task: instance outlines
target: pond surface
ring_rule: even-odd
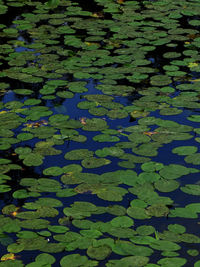
[[[200,266],[200,224],[199,220],[200,206],[200,167],[200,74],[200,4],[198,0],[163,0],[146,1],[106,0],[85,1],[55,0],[39,2],[30,0],[6,1],[1,0],[0,5],[0,44],[1,72],[0,93],[1,97],[0,110],[0,204],[1,208],[0,223],[0,266],[48,267],[53,266],[159,267]]]

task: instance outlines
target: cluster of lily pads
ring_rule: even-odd
[[[159,267],[200,266],[199,254],[200,242],[198,217],[200,212],[199,198],[200,194],[199,176],[200,152],[198,148],[200,141],[200,104],[199,100],[200,84],[199,74],[200,68],[199,1],[177,0],[134,1],[124,0],[95,0],[88,4],[81,1],[60,0],[42,1],[22,0],[0,0],[0,56],[1,60],[0,83],[0,176],[1,211],[0,220],[0,266],[24,266],[31,267],[54,266]],[[9,18],[7,25],[4,18]]]

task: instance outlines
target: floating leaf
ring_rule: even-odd
[[[200,195],[200,185],[188,184],[187,183],[184,187],[180,187],[181,191],[183,191],[185,193],[193,195],[198,195],[196,196]]]
[[[171,164],[167,166],[166,166],[159,171],[161,172],[159,172],[162,177],[166,179],[176,179],[184,175],[186,175],[190,173],[189,169],[181,165],[175,164]]]
[[[199,165],[200,163],[200,153],[194,153],[194,154],[186,156],[184,159],[187,163],[190,163],[195,165]]]
[[[69,152],[68,151],[65,155],[65,159],[74,160],[81,160],[87,158],[89,158],[93,156],[93,152],[88,150],[89,149],[76,149],[78,150],[73,150]]]
[[[180,246],[179,245],[175,243],[170,241],[160,240],[156,240],[156,241],[148,245],[153,248],[153,249],[165,251],[175,251],[180,249]]]
[[[103,260],[108,257],[111,253],[112,251],[110,247],[105,245],[103,246],[94,247],[90,246],[87,250],[87,254],[90,258],[98,260]]]
[[[185,258],[177,257],[174,257],[170,258],[164,258],[158,261],[157,263],[160,264],[164,266],[175,266],[179,267],[184,266],[187,261]]]
[[[61,259],[60,264],[62,267],[67,266],[77,267],[83,265],[85,265],[87,263],[88,259],[86,256],[82,256],[78,254],[73,254],[65,256]]]
[[[181,234],[185,232],[186,230],[184,226],[177,224],[171,224],[167,226],[169,227],[168,228],[171,232]]]
[[[43,162],[43,156],[42,156],[39,154],[34,153],[30,153],[26,155],[23,161],[24,165],[29,166],[40,166]]]
[[[91,158],[87,158],[81,161],[82,166],[86,168],[95,168],[110,164],[112,162],[109,160],[104,158],[100,158],[90,157]]]
[[[163,192],[171,192],[175,190],[179,187],[179,183],[178,182],[174,180],[161,179],[157,181],[154,184],[155,187],[158,191]]]
[[[112,226],[117,227],[131,227],[134,223],[132,219],[126,216],[118,216],[120,217],[115,217],[115,218],[110,221],[112,222],[110,222]]]
[[[177,147],[172,150],[173,153],[180,155],[191,155],[197,152],[198,148],[197,150],[197,147],[193,146],[179,146],[181,147]]]
[[[37,264],[37,261],[39,265],[40,263],[43,264],[43,263],[46,264],[51,264],[55,263],[56,259],[55,260],[54,256],[51,255],[46,253],[41,253],[43,254],[39,254],[36,258],[35,260]]]
[[[57,176],[61,175],[63,172],[62,168],[58,167],[54,166],[56,167],[50,167],[44,170],[43,173],[44,175]]]

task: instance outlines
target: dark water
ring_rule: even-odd
[[[196,266],[200,266],[199,207],[199,120],[199,20],[200,4],[196,1],[116,1],[60,1],[59,6],[30,1],[4,3],[2,8],[0,41],[1,63],[1,94],[0,129],[1,169],[0,204],[2,212],[0,219],[1,266],[112,266]],[[155,240],[142,244],[131,241],[131,236],[120,235],[120,231],[136,230],[133,236],[144,237],[137,228],[144,225],[154,227],[154,231],[149,235]],[[157,176],[160,181],[167,183],[173,180],[179,182],[167,191],[153,179]],[[144,162],[163,163],[161,170],[144,169]],[[39,202],[44,198],[54,199],[61,202],[62,206]],[[133,200],[143,203],[139,216],[136,211],[131,213],[131,207],[137,207]],[[122,148],[115,153],[111,151],[101,155],[94,151],[111,148]],[[186,227],[184,232],[171,231],[170,226],[177,225]],[[70,160],[68,152],[80,149],[78,155]],[[81,149],[93,151],[93,156],[84,154],[81,158]],[[108,229],[95,226],[96,222],[109,224]],[[69,233],[80,235],[70,239],[61,239]],[[41,100],[30,105],[25,102],[32,98]],[[108,212],[114,205],[119,205],[120,211]],[[71,190],[65,197],[58,195],[62,190]],[[25,205],[32,202],[40,203],[32,209]],[[195,211],[184,207],[196,202]],[[93,226],[80,226],[86,220],[91,221]],[[70,170],[66,171],[62,168],[72,164],[77,164]],[[54,115],[65,115],[69,117],[58,118],[53,122]],[[29,149],[28,153],[19,152],[19,147]],[[185,191],[189,184],[195,186],[192,191]],[[45,226],[39,226],[39,219],[45,219]],[[151,124],[143,121],[150,117],[154,117]],[[82,208],[76,208],[77,203],[87,204]],[[183,148],[179,153],[172,151],[177,147]],[[87,209],[91,203],[95,205],[88,213]],[[177,212],[179,208],[185,208],[182,215]],[[72,178],[65,181],[62,175],[67,175]],[[111,239],[112,245],[105,242],[106,237]],[[103,114],[91,107],[102,108]],[[135,174],[141,178],[134,184]],[[30,137],[19,135],[23,133],[31,133]],[[54,172],[48,168],[52,167],[60,167]],[[98,141],[98,134],[110,134],[104,135]],[[145,219],[141,218],[141,213],[149,217]],[[4,255],[12,253],[6,261]],[[142,183],[142,173],[147,176]],[[60,235],[61,241],[56,240],[56,235]],[[35,220],[35,226],[31,225],[31,220]],[[74,248],[68,249],[76,241]],[[155,248],[159,244],[165,248]],[[62,226],[68,227],[65,233]],[[61,245],[59,249],[52,244]],[[70,259],[70,254],[77,258]],[[51,181],[58,182],[52,186]],[[85,229],[92,231],[86,234]],[[3,162],[6,158],[11,162]],[[93,99],[86,98],[95,95]],[[49,175],[44,172],[49,169]],[[90,178],[93,173],[94,181]],[[80,227],[76,226],[77,219]],[[48,226],[59,227],[54,229]]]

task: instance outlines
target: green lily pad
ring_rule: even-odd
[[[187,229],[183,226],[179,224],[172,224],[168,225],[169,232],[170,230],[171,232],[181,234],[185,232],[186,230]]]
[[[130,237],[130,241],[134,243],[135,244],[148,245],[156,240],[156,239],[150,236],[135,236],[131,238]]]
[[[180,155],[191,155],[197,152],[198,148],[194,146],[179,146],[181,147],[177,147],[172,150],[173,153]]]
[[[200,116],[198,115],[192,115],[187,118],[187,119],[194,122],[200,122]]]
[[[147,182],[155,182],[159,180],[160,179],[160,175],[158,173],[154,172],[143,172],[139,174],[137,181],[138,184],[143,184]]]
[[[56,260],[55,257],[47,253],[41,253],[43,254],[39,254],[35,259],[36,263],[39,262],[37,263],[46,264],[51,264],[55,263]]]
[[[151,79],[151,83],[152,85],[161,86],[167,85],[171,83],[172,82],[170,78],[171,77],[169,77],[166,75],[155,75],[157,76],[153,76]]]
[[[141,167],[142,170],[146,172],[152,172],[161,170],[164,166],[162,163],[154,162],[150,161],[152,162],[147,162],[142,164]]]
[[[160,170],[159,174],[164,178],[167,179],[176,179],[184,175],[186,175],[190,173],[189,169],[181,165],[175,164],[171,164],[167,166],[166,166]]]
[[[30,95],[34,92],[32,90],[26,89],[17,89],[13,90],[16,94],[23,95]]]
[[[134,223],[134,222],[130,217],[124,216],[118,216],[120,217],[115,217],[115,218],[110,221],[112,222],[110,222],[112,226],[117,227],[122,227],[126,228],[127,227],[131,227]]]
[[[174,180],[161,179],[157,181],[154,184],[155,187],[158,191],[163,192],[171,192],[177,189],[178,187],[179,189],[179,182],[178,182]]]
[[[155,204],[151,206],[150,206],[146,209],[146,213],[151,216],[159,217],[166,216],[168,215],[169,211],[168,207],[164,205],[160,204]]]
[[[43,162],[43,156],[42,156],[39,154],[34,153],[30,153],[26,155],[25,156],[23,161],[24,165],[29,166],[40,166]]]
[[[8,246],[7,248],[8,252],[13,253],[18,253],[24,250],[24,244],[13,243],[9,245]]]
[[[103,245],[105,246],[92,247],[91,245],[87,250],[87,254],[90,258],[98,260],[103,260],[109,256],[111,254],[112,250],[109,246]]]
[[[42,197],[38,199],[35,202],[36,205],[51,207],[62,207],[63,205],[63,203],[59,200],[54,198],[46,197],[48,198]]]
[[[127,194],[127,190],[123,188],[119,187],[110,186],[108,187],[107,187],[97,190],[97,196],[102,199],[109,201],[120,201],[122,200],[124,195]]]
[[[190,163],[195,165],[199,165],[200,163],[200,153],[194,153],[194,154],[186,156],[184,159],[187,163]]]
[[[49,225],[48,230],[55,233],[64,233],[69,230],[69,228],[65,226],[55,225],[54,226],[50,226]]]
[[[188,218],[198,218],[198,214],[196,212],[189,208],[175,208],[174,210],[170,210],[169,217],[173,217]]]
[[[107,122],[105,120],[98,118],[94,118],[92,119],[88,119],[87,118],[86,123],[83,127],[83,130],[88,131],[100,131],[104,130],[108,128]]]
[[[136,232],[140,235],[144,235],[144,236],[153,234],[155,232],[155,228],[153,226],[149,225],[141,225],[143,226],[138,226],[136,230]]]
[[[117,147],[104,147],[103,149],[99,149],[95,151],[95,154],[99,157],[105,157],[110,155],[111,156],[115,157],[119,157],[123,155],[124,153],[125,152],[121,149]]]
[[[177,244],[173,242],[169,241],[161,240],[156,240],[156,241],[150,244],[149,244],[151,248],[158,250],[165,251],[176,251],[180,249],[181,247]]]
[[[88,158],[87,158],[81,161],[82,166],[86,168],[95,168],[110,164],[112,162],[109,160],[104,158],[100,158],[90,157]]]
[[[144,219],[149,219],[151,216],[147,214],[145,209],[140,207],[129,207],[127,210],[127,214],[131,217],[135,219],[143,220]]]
[[[50,167],[44,170],[43,173],[45,175],[55,176],[59,176],[59,175],[63,174],[63,169],[59,167],[55,167],[57,166],[53,167]]]
[[[29,133],[21,133],[17,135],[17,138],[21,141],[25,141],[30,140],[35,136],[33,134]]]
[[[1,262],[0,261],[0,266],[3,267],[12,267],[16,266],[23,267],[24,265],[22,261],[20,260],[14,260],[10,261],[11,260],[4,262],[5,261]]]
[[[126,214],[126,210],[123,206],[117,205],[111,205],[113,206],[108,206],[106,210],[107,212],[107,213],[117,216],[122,216]]]
[[[198,250],[194,249],[190,249],[188,250],[187,251],[188,255],[193,256],[194,257],[199,255],[199,254]]]
[[[107,134],[100,134],[93,137],[94,142],[95,141],[100,142],[116,142],[120,141],[120,138],[119,137]]]
[[[143,266],[154,267],[154,266],[148,266],[149,258],[144,256],[130,256],[126,257],[121,258],[123,259],[117,260],[109,260],[107,264],[106,265],[107,267],[111,267],[113,266],[118,267],[122,266],[127,267],[131,266],[134,267],[141,267]],[[156,266],[155,267],[157,266],[159,265],[154,265]]]
[[[81,160],[87,158],[89,158],[93,156],[93,152],[88,150],[89,149],[77,149],[66,153],[65,155],[65,159],[72,160]]]
[[[20,226],[24,228],[33,229],[44,229],[48,227],[48,225],[50,222],[44,219],[32,219],[30,220],[25,220],[20,222]]]
[[[0,185],[0,193],[3,193],[11,191],[11,187],[8,185]]]
[[[36,192],[29,192],[24,189],[20,189],[18,190],[13,193],[13,197],[17,199],[21,199],[29,197],[39,197],[40,195],[40,193]]]
[[[150,256],[153,252],[153,250],[147,247],[143,246],[137,246],[132,243],[128,241],[117,241],[113,247],[113,252],[115,252],[117,254],[125,256],[133,255],[138,256]]]
[[[180,187],[181,191],[183,191],[185,193],[193,195],[198,195],[196,196],[200,195],[200,185],[191,184],[187,184],[183,187]]]
[[[88,262],[88,258],[86,256],[82,256],[78,254],[72,254],[70,255],[65,256],[61,259],[60,263],[61,267],[69,266],[74,267],[83,266]]]
[[[179,267],[184,266],[187,261],[185,258],[177,257],[173,257],[171,258],[164,258],[158,261],[157,263],[162,265],[160,266],[175,266]]]
[[[29,231],[21,231],[17,233],[17,237],[20,238],[24,239],[25,237],[25,239],[28,238],[28,239],[31,238],[36,238],[38,236],[35,232]]]

